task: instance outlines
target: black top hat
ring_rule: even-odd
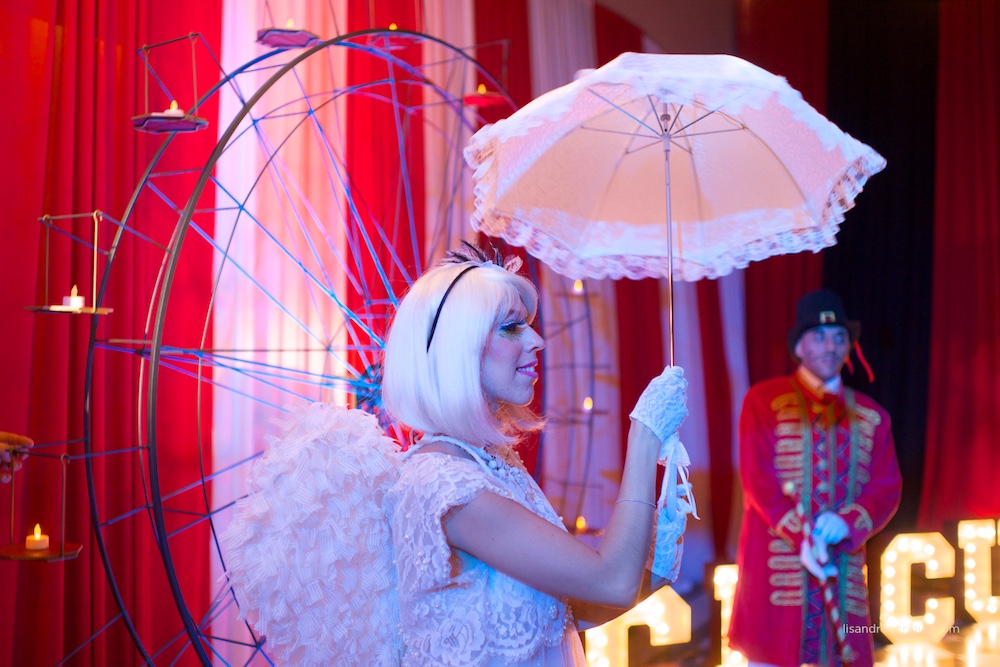
[[[848,319],[841,299],[838,294],[830,290],[818,290],[803,295],[796,304],[796,323],[789,331],[787,341],[789,351],[794,355],[794,349],[802,334],[814,327],[825,325],[839,325],[845,327],[849,333],[851,344],[859,339],[861,331],[861,326],[860,322]]]

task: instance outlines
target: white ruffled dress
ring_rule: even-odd
[[[390,521],[398,578],[404,665],[444,665],[460,667],[505,665],[546,666],[585,665],[583,648],[568,604],[516,581],[463,552],[451,548],[447,542],[442,523],[448,512],[466,504],[486,490],[511,499],[553,524],[563,527],[559,517],[512,450],[503,447],[492,457],[470,451],[477,461],[435,452],[415,453],[407,457],[397,483],[386,493],[385,508]]]
[[[434,437],[461,446],[473,459],[414,449],[403,455],[371,414],[317,403],[296,407],[251,471],[248,496],[238,501],[231,522],[220,537],[230,586],[243,617],[265,641],[263,649],[274,664],[300,667],[493,666],[501,665],[552,666],[586,665],[581,642],[567,601],[546,595],[449,546],[442,524],[448,513],[487,491],[515,501],[554,525],[566,529],[546,498],[510,447],[488,452],[444,436]],[[675,578],[681,552],[677,537],[684,530],[684,511],[672,521],[659,520],[656,557]]]

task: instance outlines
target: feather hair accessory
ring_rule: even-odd
[[[492,264],[516,274],[523,264],[520,257],[513,255],[505,257],[492,243],[489,247],[490,252],[468,241],[462,241],[463,248],[457,249],[448,252],[442,263],[476,263],[483,265]]]
[[[495,246],[491,245],[492,257],[483,249],[467,241],[462,241],[463,249],[449,251],[441,264],[470,264],[454,278],[444,293],[439,303],[427,338],[426,351],[429,352],[438,321],[444,304],[449,294],[461,278],[474,268],[481,267],[494,267],[515,273],[522,267],[522,260],[516,256],[504,257]]]

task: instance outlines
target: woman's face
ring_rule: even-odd
[[[531,402],[539,373],[537,353],[544,348],[544,339],[528,324],[526,311],[523,305],[520,309],[508,315],[492,333],[484,354],[482,376],[486,395],[493,404],[504,403],[523,406]]]

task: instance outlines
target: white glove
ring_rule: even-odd
[[[683,369],[678,366],[667,366],[661,374],[649,382],[629,416],[646,426],[657,435],[661,443],[658,462],[666,468],[658,505],[665,510],[665,517],[668,522],[675,521],[678,513],[692,513],[698,518],[695,502],[688,479],[687,468],[690,464],[689,455],[680,441],[677,433],[688,413],[686,402],[687,381],[683,378]],[[682,484],[677,486],[677,476]]]
[[[824,511],[815,519],[812,534],[815,538],[819,538],[826,544],[837,544],[849,536],[849,529],[845,521],[840,515],[830,511]]]
[[[837,571],[833,564],[821,565],[821,562],[824,562],[826,554],[826,546],[824,543],[821,547],[819,543],[810,545],[810,541],[805,539],[801,541],[800,554],[800,561],[807,570],[822,583],[828,578],[836,577]],[[821,548],[824,559],[821,561],[817,553]]]
[[[656,576],[666,580],[671,583],[677,580],[683,553],[683,533],[686,527],[687,515],[683,512],[675,512],[672,520],[666,517],[666,507],[661,507],[657,512],[654,530],[654,540],[649,569]]]
[[[683,368],[676,366],[667,366],[661,374],[652,380],[643,391],[630,415],[631,418],[642,423],[655,433],[665,446],[671,435],[675,434],[687,416],[686,396],[687,382],[683,376]]]

